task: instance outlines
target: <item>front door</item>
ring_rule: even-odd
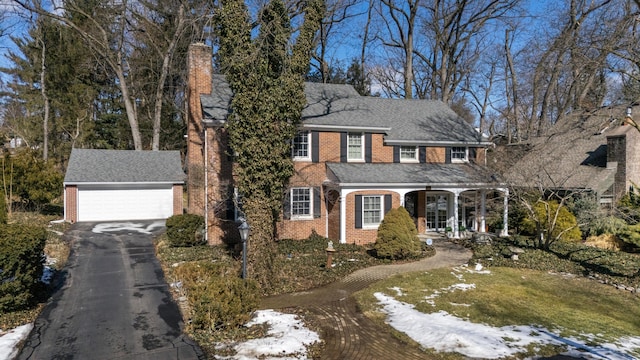
[[[426,195],[426,230],[439,232],[445,230],[447,226],[448,212],[448,195],[445,194]]]

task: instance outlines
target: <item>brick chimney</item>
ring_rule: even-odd
[[[202,112],[200,98],[200,94],[212,94],[212,48],[202,43],[196,43],[189,46],[188,53],[188,63],[187,107],[187,166],[188,212],[193,214],[204,215],[204,133]]]

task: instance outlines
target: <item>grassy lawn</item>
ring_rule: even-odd
[[[364,313],[386,327],[387,315],[381,312],[379,303],[373,294],[382,292],[404,303],[413,304],[419,312],[429,314],[444,311],[466,321],[497,327],[516,325],[527,325],[545,328],[564,337],[575,338],[587,343],[614,343],[622,337],[638,336],[640,325],[640,303],[637,295],[583,277],[553,272],[492,266],[487,273],[472,271],[466,268],[440,269],[424,273],[410,274],[389,278],[355,295]],[[560,350],[555,347],[547,347],[525,355],[553,355]],[[450,354],[438,354],[428,351],[437,358],[459,358]],[[640,352],[633,355],[640,356]]]

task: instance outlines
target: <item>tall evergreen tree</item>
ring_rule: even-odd
[[[235,153],[238,166],[239,188],[244,197],[243,206],[249,223],[252,228],[248,257],[248,275],[260,283],[264,292],[268,291],[274,278],[273,268],[275,225],[280,213],[285,186],[294,172],[290,146],[305,103],[304,86],[304,75],[308,72],[314,37],[324,13],[324,2],[320,0],[308,1],[304,10],[305,19],[294,41],[292,35],[291,22],[284,3],[280,0],[272,0],[261,9],[258,21],[258,36],[252,39],[252,22],[243,0],[222,0],[217,16],[217,35],[220,64],[233,92],[228,130],[231,146]]]

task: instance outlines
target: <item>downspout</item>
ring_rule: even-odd
[[[205,231],[205,241],[208,245],[208,231],[209,227],[208,214],[208,138],[207,127],[205,124],[204,129],[204,209]]]

